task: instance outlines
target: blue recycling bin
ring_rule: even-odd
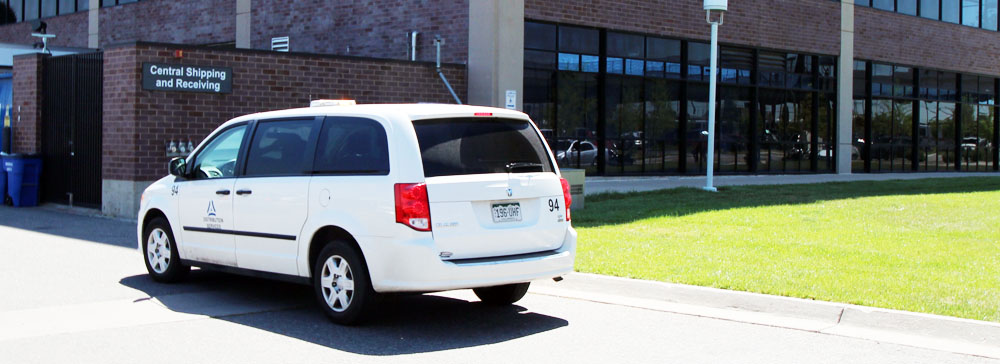
[[[7,175],[7,191],[15,207],[38,206],[38,200],[41,170],[42,162],[40,157],[29,155],[23,155],[16,154],[3,157],[3,165]]]
[[[8,156],[4,153],[0,152],[0,205],[2,205],[6,202],[7,190],[6,186],[7,184],[7,178],[6,169],[4,166],[4,159]]]

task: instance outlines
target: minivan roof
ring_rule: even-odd
[[[348,115],[352,116],[375,115],[391,120],[395,117],[403,116],[411,120],[463,117],[477,117],[488,116],[521,119],[528,120],[528,115],[518,111],[491,107],[447,104],[363,104],[359,105],[309,107],[255,113],[238,117],[227,122],[226,124],[251,120],[306,116],[327,116]]]

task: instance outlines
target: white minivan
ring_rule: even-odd
[[[149,274],[160,283],[180,280],[194,266],[311,284],[322,309],[333,322],[355,324],[369,315],[379,293],[426,292],[471,288],[484,303],[511,304],[524,296],[531,280],[561,277],[573,270],[577,232],[570,226],[570,190],[537,126],[523,113],[496,108],[431,104],[370,104],[317,100],[312,107],[252,114],[229,120],[212,133],[186,158],[176,158],[168,163],[169,174],[143,191],[138,218],[138,249],[142,251]]]

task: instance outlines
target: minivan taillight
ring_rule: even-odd
[[[397,183],[395,186],[395,196],[396,222],[406,225],[418,231],[431,231],[430,218],[429,203],[426,184],[422,183]]]
[[[570,191],[570,185],[568,181],[564,178],[560,178],[561,183],[564,197],[564,201],[565,207],[564,207],[566,215],[566,221],[570,221],[571,218],[570,207],[572,203],[572,199]]]

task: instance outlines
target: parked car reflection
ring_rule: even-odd
[[[556,155],[557,163],[562,167],[567,167],[596,166],[598,153],[596,145],[590,141],[582,140],[560,140],[556,146]],[[620,160],[616,148],[612,146],[608,146],[605,150],[605,159],[608,164],[617,164]]]

